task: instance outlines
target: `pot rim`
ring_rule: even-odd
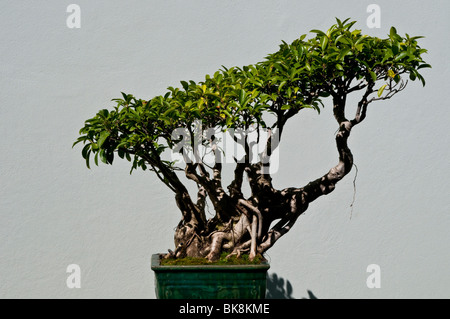
[[[270,266],[267,260],[262,262],[261,264],[235,265],[160,265],[160,256],[163,254],[153,254],[151,260],[151,269],[154,271],[196,271],[200,270],[219,271],[257,271],[255,270],[263,271],[267,271],[270,267]]]

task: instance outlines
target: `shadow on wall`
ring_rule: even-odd
[[[293,289],[292,285],[289,280],[279,277],[276,273],[272,273],[267,275],[267,282],[266,299],[294,299],[293,295]],[[319,299],[309,290],[307,290],[308,296],[301,299]]]

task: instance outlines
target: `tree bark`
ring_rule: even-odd
[[[338,155],[338,163],[322,176],[300,188],[286,188],[282,190],[275,189],[272,184],[271,176],[264,171],[262,162],[254,164],[244,163],[236,163],[235,178],[228,187],[230,195],[226,194],[221,185],[220,167],[214,171],[214,180],[210,180],[207,174],[197,174],[196,167],[191,164],[186,169],[186,176],[200,185],[198,202],[204,204],[195,208],[204,207],[205,196],[209,196],[216,211],[216,216],[207,221],[205,227],[201,227],[198,218],[181,221],[176,230],[176,243],[177,247],[176,256],[206,257],[211,261],[218,259],[221,253],[225,251],[230,255],[240,255],[244,253],[249,253],[252,260],[256,255],[262,254],[270,248],[293,227],[299,216],[307,210],[309,204],[321,196],[331,193],[335,188],[337,183],[341,180],[351,171],[353,164],[353,156],[348,146],[348,141],[352,128],[365,118],[368,103],[367,98],[372,91],[373,86],[369,85],[366,93],[358,105],[356,118],[350,121],[345,116],[346,95],[334,95],[333,114],[339,126],[335,138]],[[248,199],[243,198],[241,190],[244,172],[246,173],[252,194]],[[193,217],[203,216],[199,210]],[[183,208],[182,199],[178,207]],[[269,227],[276,221],[276,225]]]

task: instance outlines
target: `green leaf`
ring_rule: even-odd
[[[276,63],[273,65],[274,67],[275,68],[281,73],[284,73],[285,71],[283,67],[283,64],[281,63]]]
[[[86,155],[85,159],[86,161],[86,165],[88,169],[90,169],[90,165],[89,162],[91,151],[89,150]]]
[[[114,156],[114,152],[108,152],[106,153],[107,163],[112,165],[113,164]]]
[[[407,56],[408,56],[408,52],[404,51],[405,52],[401,52],[394,60],[394,61],[398,61],[402,59]]]
[[[119,157],[123,159],[125,155],[125,152],[123,148],[119,148],[117,149],[118,155]]]
[[[349,23],[344,26],[345,29],[346,27],[347,32],[356,22],[357,21],[353,21]]]
[[[417,76],[422,83],[424,87],[426,83],[426,82],[422,75],[421,75],[418,73],[417,72]]]
[[[358,45],[359,44],[367,38],[367,37],[368,36],[364,35],[360,37],[359,38],[355,43],[355,45]]]
[[[344,69],[342,65],[341,64],[337,64],[335,65],[336,69],[337,69],[341,71],[345,70]]]
[[[323,36],[321,40],[321,47],[322,51],[324,51],[328,43],[328,38],[327,36]]]
[[[326,35],[323,31],[315,29],[309,31],[312,33],[315,33],[321,36],[326,36]]]
[[[337,45],[337,44],[340,40],[343,36],[344,38],[344,35],[342,34],[337,37],[336,38],[334,42],[335,45]]]
[[[98,165],[98,157],[99,153],[97,152],[94,157],[94,162],[96,165],[97,167]]]
[[[383,63],[389,59],[393,56],[393,54],[392,50],[386,50],[382,62]]]
[[[395,38],[397,34],[397,31],[395,27],[392,26],[390,29],[390,36],[392,39],[396,39]]]
[[[379,89],[377,95],[378,93],[378,97],[382,97],[380,96],[382,95],[384,90],[387,85],[386,83],[385,85],[384,85]]]
[[[342,50],[341,49],[338,60],[343,60],[343,59],[351,50],[350,48],[346,48]]]
[[[418,70],[424,68],[431,68],[433,67],[429,64],[422,64],[416,69]]]
[[[80,137],[73,143],[72,148],[77,144],[81,142],[86,140],[86,138],[82,136],[83,137]]]
[[[355,30],[351,32],[352,37],[353,36],[356,36],[360,34],[361,32],[361,30]]]
[[[98,147],[101,148],[105,141],[110,135],[110,132],[106,131],[102,131],[98,140]]]
[[[82,150],[82,157],[86,159],[88,153],[91,145],[91,143],[90,143],[86,145],[85,145]]]
[[[369,73],[371,77],[374,82],[377,80],[377,76],[373,71],[369,71]]]
[[[310,71],[311,71],[311,67],[309,63],[307,61],[305,65],[307,70]]]
[[[105,119],[108,117],[109,113],[110,112],[106,109],[103,109],[98,112],[99,116]]]
[[[393,55],[397,55],[399,51],[399,47],[397,42],[394,42],[392,45],[392,49],[391,47]]]
[[[106,164],[108,163],[107,158],[105,153],[106,153],[105,149],[101,149],[99,153],[101,161]]]
[[[163,113],[163,117],[164,116],[172,115],[169,113],[171,113],[177,109],[177,106],[172,106]],[[201,102],[199,105],[199,107],[204,103],[204,99],[202,97]]]
[[[337,37],[335,41],[335,44],[337,44],[337,42],[340,42],[347,45],[353,45],[353,42],[348,38],[344,35],[341,35]]]
[[[242,88],[239,92],[239,104],[242,105],[244,104],[245,94],[245,92]]]
[[[182,85],[184,90],[187,91],[189,87],[189,84],[185,81],[180,81],[181,85]]]

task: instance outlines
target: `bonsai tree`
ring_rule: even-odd
[[[114,99],[115,107],[101,110],[94,117],[86,121],[75,144],[83,142],[82,156],[89,168],[91,155],[95,163],[112,164],[116,155],[131,162],[131,171],[139,168],[154,172],[157,178],[173,192],[181,217],[174,234],[175,247],[165,257],[204,257],[211,261],[218,259],[221,254],[234,255],[249,254],[250,260],[265,252],[292,228],[298,218],[314,200],[333,191],[337,183],[352,170],[353,156],[347,143],[351,130],[365,120],[369,106],[372,102],[389,99],[404,89],[409,81],[419,79],[424,86],[426,82],[418,70],[431,66],[423,61],[422,56],[427,50],[420,48],[417,42],[420,37],[400,36],[393,26],[385,39],[363,35],[360,30],[353,29],[354,22],[337,20],[327,31],[311,30],[312,36],[303,35],[289,44],[283,41],[278,51],[267,56],[262,62],[242,67],[223,68],[201,82],[181,81],[181,87],[169,87],[165,94],[144,100],[122,92],[122,98]],[[272,184],[272,156],[280,144],[287,121],[309,110],[321,111],[325,98],[332,99],[332,113],[336,121],[337,131],[334,137],[338,155],[337,164],[321,176],[300,187],[277,189]],[[228,133],[232,141],[241,147],[241,154],[227,155],[222,143]],[[359,102],[348,113],[347,97],[357,93]],[[225,168],[231,165],[230,182],[225,184]],[[208,206],[214,209],[214,216],[207,217]],[[250,193],[245,196],[244,185]]]

